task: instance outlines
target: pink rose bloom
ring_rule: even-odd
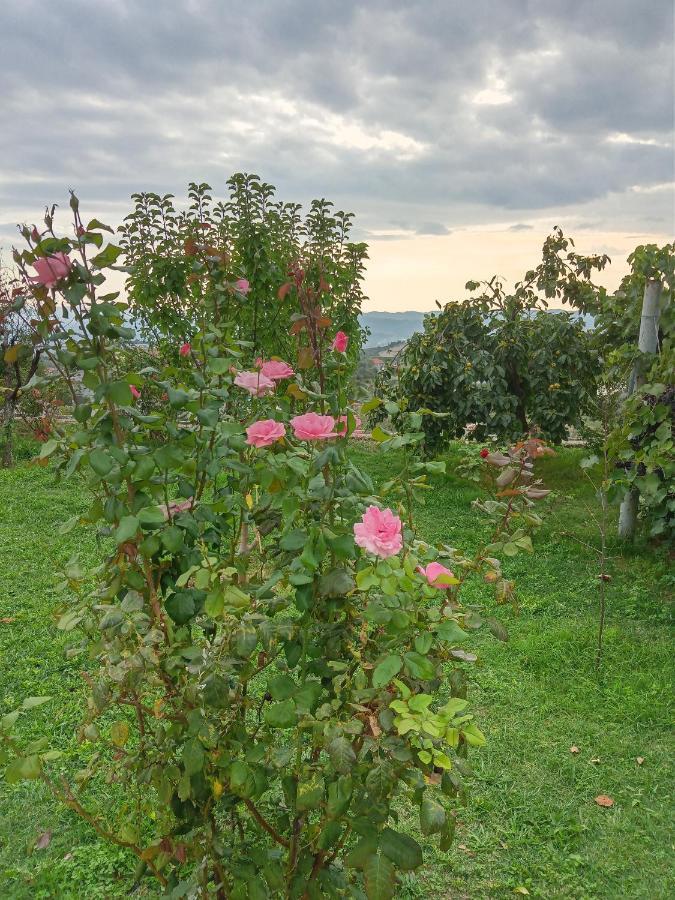
[[[266,447],[271,445],[285,436],[286,432],[284,424],[271,419],[257,421],[246,428],[247,438],[246,443],[252,446],[259,448]]]
[[[260,370],[263,375],[275,381],[292,377],[295,373],[291,366],[284,361],[272,360],[263,363]]]
[[[72,262],[65,252],[59,252],[50,256],[37,258],[33,265],[38,274],[31,279],[33,281],[51,289],[60,280],[66,277],[72,266]]]
[[[130,390],[132,395],[135,399],[139,399],[141,395],[141,393],[134,385],[130,385]]]
[[[332,350],[344,353],[346,350],[348,345],[349,339],[348,335],[342,331],[338,331],[336,334],[331,347]]]
[[[246,279],[238,279],[235,283],[235,287],[240,293],[245,294],[249,293],[250,287],[250,282]]]
[[[313,412],[303,414],[293,417],[290,421],[296,437],[302,440],[323,440],[333,438],[337,436],[335,429],[335,419],[329,415],[325,416],[319,415]]]
[[[338,417],[337,422],[343,426],[340,428],[338,428],[337,432],[340,437],[346,436],[348,428],[348,418],[345,414]],[[355,421],[355,425],[354,430],[352,433],[353,434],[360,431],[360,427],[362,423],[360,418],[358,416],[354,416]]]
[[[185,342],[180,346],[179,351],[180,356],[187,357],[191,352],[191,346],[189,342]]]
[[[274,390],[276,383],[269,378],[258,372],[253,372],[245,371],[237,374],[234,380],[234,384],[247,390],[251,395],[258,396],[262,396]]]
[[[354,524],[353,529],[356,544],[379,557],[385,558],[396,554],[403,548],[401,519],[393,513],[389,508],[382,510],[375,506],[370,506],[364,513],[360,522]]]
[[[431,562],[425,568],[421,566],[416,570],[423,575],[431,586],[442,589],[446,589],[450,585],[446,582],[448,578],[455,579],[454,573],[438,562]]]

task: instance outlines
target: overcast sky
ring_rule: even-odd
[[[74,187],[85,209],[117,224],[129,209],[129,194],[142,189],[183,195],[188,180],[207,181],[220,193],[232,171],[256,172],[277,186],[281,198],[303,202],[320,195],[357,214],[358,237],[371,243],[368,309],[429,309],[435,299],[457,298],[466,279],[499,273],[512,278],[535,263],[543,237],[557,223],[576,237],[582,250],[610,253],[616,258],[607,283],[617,281],[627,252],[638,242],[673,240],[673,0],[338,0],[0,0],[0,242],[15,242],[15,222],[36,221],[46,203],[67,204],[67,188]]]

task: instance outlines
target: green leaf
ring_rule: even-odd
[[[439,847],[441,851],[446,852],[450,849],[454,838],[456,827],[456,818],[451,814],[447,819],[446,823],[441,833]]]
[[[436,636],[441,640],[447,641],[454,644],[459,642],[468,637],[468,634],[460,628],[460,627],[456,622],[449,620],[440,624],[436,632]]]
[[[165,549],[170,553],[177,553],[183,545],[183,539],[184,533],[181,528],[174,525],[166,528],[161,532],[161,542]]]
[[[44,704],[52,699],[50,696],[32,696],[34,697],[29,697],[24,700],[21,706],[22,710],[28,710]]]
[[[431,798],[425,798],[422,802],[420,809],[420,825],[422,833],[426,836],[442,831],[446,821],[446,812],[443,806]]]
[[[204,763],[204,748],[200,741],[196,738],[192,738],[183,745],[182,758],[186,774],[193,775],[202,771]]]
[[[297,722],[297,714],[294,700],[288,699],[288,700],[272,704],[265,709],[264,718],[267,724],[274,728],[289,728],[294,726]]]
[[[285,674],[281,674],[269,680],[268,689],[274,700],[280,701],[289,699],[297,688],[296,684],[291,677]]]
[[[140,510],[137,515],[142,526],[151,528],[155,528],[161,526],[167,521],[163,509],[158,506],[148,506]]]
[[[131,540],[135,537],[140,527],[139,519],[135,516],[128,515],[122,518],[114,533],[114,538],[117,544],[119,545]]]
[[[98,268],[103,268],[114,265],[120,255],[124,252],[122,247],[117,246],[113,244],[108,244],[103,251],[92,258],[90,263]]]
[[[356,761],[356,755],[351,743],[344,736],[340,736],[333,739],[328,745],[327,750],[332,764],[335,770],[341,774],[348,774],[353,767]]]
[[[343,596],[353,591],[355,587],[355,583],[350,572],[346,569],[336,567],[326,574],[321,577],[319,584],[319,592],[322,596],[335,597]]]
[[[337,818],[342,816],[347,809],[351,800],[353,785],[352,779],[350,775],[344,775],[328,785],[328,794],[327,809],[328,815]]]
[[[114,461],[106,451],[97,448],[91,451],[89,455],[89,463],[91,467],[99,476],[104,477],[111,472],[114,465]]]
[[[298,784],[296,807],[298,811],[316,809],[322,802],[324,795],[324,781],[321,776],[315,775],[309,780]]]
[[[236,655],[242,658],[248,658],[254,650],[258,642],[256,629],[250,624],[246,623],[240,623],[233,635],[233,648]]]
[[[306,531],[299,529],[295,529],[283,535],[279,541],[279,545],[283,550],[291,552],[299,550],[305,547],[309,539],[309,537]]]
[[[429,680],[435,677],[435,669],[431,661],[417,652],[412,651],[404,654],[404,659],[406,668],[412,677],[424,680]]]
[[[379,443],[389,440],[392,436],[384,431],[380,426],[376,426],[373,430],[371,434],[372,439]]]
[[[387,826],[382,833],[380,840],[380,850],[395,864],[398,869],[405,871],[412,871],[423,864],[423,856],[421,847],[414,839],[405,834],[399,833]]]
[[[389,857],[382,854],[376,854],[368,859],[363,866],[365,890],[368,900],[391,900],[394,896],[396,881],[395,867]]]
[[[194,595],[188,591],[180,591],[173,594],[166,600],[164,605],[167,612],[173,621],[178,625],[182,625],[188,622],[196,613],[195,602]]]
[[[5,773],[5,777],[8,783],[12,784],[22,780],[34,780],[40,777],[42,769],[40,759],[38,755],[32,755],[15,759],[7,768]]]
[[[132,396],[129,383],[125,381],[119,380],[106,385],[106,394],[113,403],[122,406],[127,406],[131,404]]]
[[[372,683],[374,688],[384,687],[400,672],[403,662],[400,656],[392,654],[386,657],[375,667],[372,677]]]

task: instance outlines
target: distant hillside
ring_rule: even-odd
[[[426,313],[414,311],[396,312],[377,312],[363,313],[360,318],[361,324],[370,330],[370,335],[367,340],[365,347],[380,347],[396,342],[406,341],[414,332],[422,330],[423,319]]]
[[[382,312],[378,311],[360,314],[360,323],[371,331],[364,348],[385,347],[395,343],[399,343],[407,341],[413,333],[423,330],[423,319],[428,313],[415,311],[395,312]],[[587,314],[581,316],[585,329],[590,330],[594,325],[594,318]],[[549,313],[557,313],[563,310],[551,309]]]

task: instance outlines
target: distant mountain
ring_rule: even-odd
[[[391,312],[374,312],[362,313],[360,317],[361,325],[369,329],[370,334],[365,344],[365,348],[384,347],[394,343],[406,342],[414,332],[423,331],[423,319],[428,313],[415,311]],[[586,330],[592,329],[594,325],[594,318],[590,315],[581,315]],[[550,313],[558,313],[563,311],[558,309],[550,309]]]
[[[384,346],[396,342],[406,341],[414,332],[422,330],[424,317],[427,313],[415,311],[395,312],[378,312],[361,313],[360,319],[361,325],[369,329],[370,333],[365,345],[366,348]]]

